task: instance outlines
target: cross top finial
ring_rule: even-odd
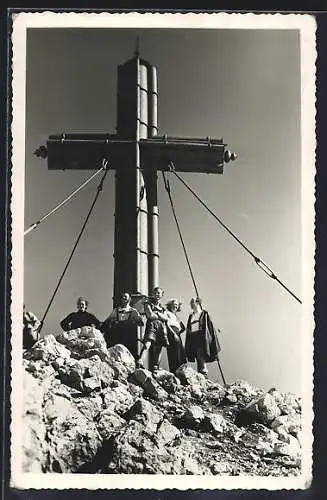
[[[134,54],[136,57],[139,57],[140,54],[139,49],[139,44],[140,40],[138,35],[136,38],[136,45],[135,49]]]

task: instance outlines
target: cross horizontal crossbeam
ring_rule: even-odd
[[[222,175],[224,163],[235,159],[236,155],[228,151],[227,146],[222,139],[175,137],[164,136],[139,139],[141,168],[149,170],[158,170],[165,171],[169,170],[169,163],[173,161],[177,171],[182,172],[217,173]],[[48,157],[48,166],[49,170],[84,169],[97,169],[103,158],[109,159],[112,168],[122,170],[134,156],[136,140],[132,139],[124,139],[114,134],[62,134],[49,136],[46,147],[42,146],[35,152],[36,156]]]

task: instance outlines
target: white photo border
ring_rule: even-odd
[[[12,51],[12,131],[11,210],[12,220],[11,241],[12,245],[11,256],[12,265],[11,292],[11,471],[10,486],[20,489],[134,489],[177,490],[258,489],[273,490],[309,488],[312,480],[313,410],[312,402],[313,390],[314,274],[315,250],[314,228],[315,224],[315,111],[315,69],[316,53],[315,42],[316,22],[313,16],[306,14],[167,13],[86,13],[45,11],[41,12],[23,12],[13,14]],[[302,391],[303,409],[302,470],[298,477],[283,478],[239,476],[235,477],[203,476],[137,475],[43,474],[23,473],[21,469],[21,458],[22,428],[21,424],[23,375],[21,345],[21,314],[23,302],[25,150],[25,122],[26,32],[28,28],[103,28],[238,29],[272,29],[299,30],[301,42],[301,79],[302,193],[302,287],[301,294],[303,305],[302,328],[305,333],[302,337]]]

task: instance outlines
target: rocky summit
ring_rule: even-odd
[[[267,393],[241,380],[224,387],[207,379],[187,365],[180,366],[175,375],[161,369],[155,375],[144,369],[136,369],[134,358],[126,348],[119,344],[107,349],[101,332],[87,327],[56,335],[49,335],[38,341],[23,357],[24,371],[23,468],[25,472],[35,472],[119,474],[169,474],[294,476],[300,473],[301,461],[300,433],[301,429],[301,400],[292,394],[285,394],[272,387]]]

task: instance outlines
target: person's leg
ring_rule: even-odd
[[[169,369],[170,373],[174,373],[180,365],[181,365],[183,361],[180,362],[180,348],[183,347],[179,336],[177,332],[172,327],[169,336],[168,334],[169,345],[167,348],[167,353]]]
[[[208,374],[208,370],[202,346],[199,346],[196,353],[197,368],[199,373],[201,373],[206,376]]]
[[[144,366],[145,357],[151,345],[151,341],[146,341],[143,345],[139,356],[137,359],[137,366],[141,367],[145,367]]]
[[[170,344],[170,345],[167,349],[167,354],[169,369],[170,372],[173,373],[175,372],[177,368],[176,364],[176,353],[175,346]]]
[[[153,366],[153,370],[154,372],[158,370],[159,368],[161,358],[162,346],[161,344],[155,343],[154,343],[152,348],[153,350],[152,358]]]

